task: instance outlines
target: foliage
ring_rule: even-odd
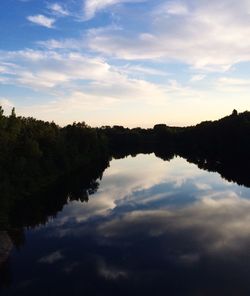
[[[17,117],[14,108],[10,116],[4,116],[2,108],[0,108],[0,187],[2,195],[19,196],[28,195],[45,187],[51,184],[60,177],[88,164],[92,161],[106,155],[106,145],[104,137],[96,129],[92,129],[84,123],[74,123],[63,128],[61,128],[54,123],[46,122],[32,118]]]

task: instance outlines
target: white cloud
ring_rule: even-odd
[[[32,106],[21,110],[26,114],[32,113],[32,107],[39,111],[38,117],[46,118],[53,119],[51,112],[56,110],[55,118],[59,115],[65,118],[65,111],[67,114],[66,118],[75,121],[83,110],[102,110],[112,106],[113,110],[119,105],[122,111],[124,107],[132,104],[142,109],[140,105],[149,106],[165,105],[168,99],[168,93],[180,93],[181,87],[176,84],[173,86],[171,81],[167,86],[163,86],[138,78],[129,77],[125,69],[110,65],[104,59],[89,57],[76,52],[72,52],[62,53],[54,51],[22,50],[24,51],[2,52],[0,58],[0,64],[10,64],[15,66],[10,66],[0,74],[0,80],[2,83],[31,88],[33,90],[47,92],[49,97],[53,94],[55,97],[51,103],[39,103],[39,108]],[[158,73],[150,69],[146,69],[151,73]],[[117,113],[117,120],[121,117]],[[140,66],[137,71],[141,72]],[[189,92],[186,88],[185,92]]]
[[[7,64],[11,61],[15,66],[15,70],[11,72],[10,67],[1,73],[2,77],[8,78],[7,82],[32,88],[35,90],[48,89],[60,87],[74,91],[79,89],[78,81],[85,81],[84,88],[84,92],[90,92],[94,95],[102,97],[107,97],[128,100],[130,101],[135,99],[138,101],[142,100],[151,104],[155,104],[153,98],[157,99],[156,104],[162,102],[166,101],[166,94],[173,91],[180,92],[182,87],[175,82],[170,81],[167,86],[163,86],[138,78],[132,78],[127,75],[132,71],[140,73],[144,71],[151,75],[163,75],[163,72],[148,68],[144,68],[140,66],[136,66],[118,67],[110,65],[107,61],[101,58],[95,58],[86,56],[76,52],[63,53],[52,51],[25,50],[23,51],[18,51],[3,53],[0,58],[0,62]],[[187,87],[184,92],[188,92]]]
[[[55,19],[54,18],[50,18],[40,14],[39,15],[29,16],[27,18],[29,21],[38,25],[49,28],[53,28],[53,24],[55,23]]]
[[[131,19],[131,29],[124,28],[123,32],[114,30],[100,31],[90,31],[88,40],[90,48],[97,52],[101,52],[107,55],[123,59],[132,60],[148,59],[153,60],[157,59],[182,62],[195,68],[211,71],[226,71],[234,64],[241,62],[250,60],[250,42],[249,38],[250,32],[249,2],[244,0],[240,2],[234,0],[210,1],[208,6],[207,1],[184,0],[180,3],[168,2],[157,7],[152,13],[145,11],[144,16],[139,19],[146,19],[145,26],[145,32],[133,29],[138,26],[137,20]],[[144,23],[139,23],[141,29]]]
[[[248,1],[244,0],[239,3],[235,0],[228,1],[224,0],[219,2],[215,0],[211,0],[208,6],[206,1],[184,0],[182,1],[161,1],[160,4],[153,5],[151,9],[140,9],[140,18],[134,16],[125,12],[120,17],[119,26],[115,25],[99,28],[90,29],[86,35],[78,39],[55,40],[55,39],[40,42],[39,44],[51,49],[59,48],[63,49],[68,48],[86,50],[87,48],[95,52],[104,54],[108,57],[114,57],[127,60],[147,60],[154,61],[158,60],[166,62],[173,61],[184,63],[202,71],[215,72],[223,72],[228,70],[235,64],[246,61],[250,61],[250,41],[248,37],[250,33],[250,21],[249,16],[250,10]],[[98,11],[119,3],[131,2],[140,2],[143,0],[105,0],[101,1],[93,0],[86,0],[84,3],[85,19],[91,19]],[[198,81],[201,76],[195,76],[193,81]],[[128,17],[130,21],[130,26],[126,26]]]
[[[63,7],[63,6],[57,3],[52,3],[48,5],[48,7],[52,12],[53,13],[56,15],[61,16],[68,16],[70,14],[68,10]]]
[[[40,119],[49,120],[54,120],[59,124],[66,124],[76,120],[85,120],[91,125],[101,125],[124,124],[128,126],[145,126],[149,127],[157,123],[162,122],[172,125],[194,124],[206,118],[215,119],[220,117],[221,106],[214,110],[214,104],[207,99],[216,96],[203,90],[196,90],[173,79],[165,78],[160,71],[136,64],[125,67],[112,65],[105,59],[83,55],[79,52],[61,50],[35,50],[27,49],[19,51],[0,52],[0,64],[1,68],[0,83],[5,84],[28,88],[39,92],[39,96],[44,98],[45,102],[41,101],[37,104],[35,100],[30,101],[30,106],[18,106],[18,113],[27,116],[34,116]],[[235,105],[235,98],[227,100],[226,108],[223,100],[214,102],[218,106],[223,105],[224,114],[230,113],[234,108],[243,109]],[[164,78],[164,83],[158,84],[147,79],[153,75]],[[194,116],[194,104],[199,112]],[[239,102],[244,103],[243,97]]]
[[[51,88],[75,80],[85,80],[102,81],[117,80],[121,75],[116,71],[112,70],[111,66],[102,59],[100,58],[91,58],[78,53],[60,53],[53,51],[46,51],[30,50],[28,49],[23,51],[3,52],[0,60],[4,62],[11,61],[18,66],[9,78],[10,82],[12,78],[13,83],[19,83],[36,89],[43,88]],[[1,74],[7,74],[9,73],[6,69]]]
[[[220,117],[220,108],[214,110],[214,104],[208,100],[212,97],[216,98],[214,94],[208,93],[204,90],[197,90],[193,87],[181,83],[165,75],[164,71],[154,68],[154,64],[149,63],[146,67],[143,62],[139,62],[119,65],[109,63],[107,58],[99,57],[92,55],[87,56],[81,53],[83,49],[64,49],[63,45],[70,46],[70,41],[62,40],[62,49],[58,44],[52,44],[50,49],[44,47],[40,50],[0,51],[0,83],[16,85],[14,87],[25,87],[39,92],[39,96],[44,98],[45,102],[30,101],[30,106],[17,107],[19,114],[36,117],[47,120],[54,120],[61,125],[77,120],[86,120],[90,125],[123,124],[130,126],[151,126],[160,122],[175,125],[194,124],[206,118],[215,119]],[[223,106],[224,114],[230,113],[234,108],[243,109],[236,106],[234,97],[230,102],[227,98],[227,109]],[[162,79],[163,83],[158,83],[150,81],[153,76]],[[194,103],[199,112],[194,116]],[[222,100],[214,102],[218,105],[226,102]],[[144,35],[144,39],[150,39],[150,35]]]
[[[94,17],[97,12],[106,8],[113,5],[124,3],[130,3],[143,2],[146,0],[85,0],[84,5],[84,16],[85,20],[88,20]]]
[[[156,69],[152,67],[148,67],[138,64],[139,65],[126,64],[126,65],[119,68],[119,70],[123,73],[125,73],[134,76],[141,76],[141,75],[145,76],[149,75],[150,76],[168,76],[168,73],[164,72],[166,71]]]

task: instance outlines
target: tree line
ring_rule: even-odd
[[[100,128],[92,128],[83,122],[73,124],[61,127],[53,122],[47,122],[28,117],[17,116],[14,108],[9,116],[5,116],[2,107],[0,107],[0,214],[0,226],[6,224],[14,207],[24,210],[24,199],[28,209],[33,202],[34,221],[39,215],[36,211],[36,206],[40,203],[39,210],[41,212],[41,204],[52,203],[53,196],[44,192],[54,192],[53,186],[61,189],[62,202],[55,202],[50,213],[55,213],[65,202],[69,196],[73,199],[88,200],[89,195],[99,188],[96,179],[100,178],[104,170],[109,164],[110,158],[121,158],[127,155],[135,155],[139,153],[153,153],[164,160],[169,160],[176,155],[182,156],[191,162],[195,163],[201,168],[213,171],[218,171],[224,178],[250,187],[249,175],[250,161],[248,156],[250,149],[250,112],[238,113],[235,109],[231,115],[215,121],[206,121],[194,126],[184,127],[170,127],[164,124],[158,124],[149,129],[137,128],[128,129],[122,126],[104,126]],[[22,217],[15,212],[15,217]],[[45,213],[48,207],[44,206]]]
[[[16,116],[14,107],[9,116],[5,116],[2,107],[0,107],[0,191],[11,194],[20,190],[27,194],[53,183],[60,177],[66,175],[99,159],[109,159],[113,157],[120,157],[131,154],[155,152],[159,155],[179,155],[189,159],[199,158],[219,160],[231,158],[231,161],[246,157],[250,148],[250,112],[238,113],[235,109],[231,115],[215,121],[206,121],[194,126],[184,127],[171,127],[164,124],[158,124],[149,129],[137,128],[128,129],[122,126],[104,126],[100,128],[92,128],[84,122],[74,123],[61,128],[53,122],[39,120],[29,117]]]

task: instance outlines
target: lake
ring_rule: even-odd
[[[135,157],[128,156],[122,159],[113,159],[100,180],[98,190],[89,196],[88,202],[84,202],[68,199],[60,211],[37,224],[28,225],[21,230],[17,228],[9,232],[0,231],[0,243],[6,248],[7,260],[2,260],[1,275],[1,295],[177,295],[250,295],[250,189],[227,181],[218,174],[199,169],[196,165],[176,156],[170,161],[164,161],[153,154],[145,155],[140,154]]]

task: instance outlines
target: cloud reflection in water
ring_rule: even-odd
[[[113,160],[100,183],[99,191],[91,197],[88,203],[72,202],[66,206],[56,219],[35,231],[29,231],[28,235],[35,241],[44,241],[44,254],[35,249],[33,257],[37,257],[37,274],[42,274],[44,289],[53,282],[49,275],[53,273],[55,280],[61,282],[61,295],[67,294],[69,284],[75,287],[76,294],[85,291],[91,295],[101,293],[105,295],[119,293],[119,295],[138,294],[150,295],[154,292],[158,295],[164,295],[168,292],[172,295],[248,295],[249,289],[248,281],[250,237],[250,190],[225,181],[216,173],[209,173],[200,169],[180,158],[176,158],[170,162],[165,162],[150,155],[140,155],[135,158],[129,157],[122,160]],[[39,258],[49,258],[50,273],[44,275],[44,270],[48,264],[39,264]],[[55,264],[52,259],[51,255],[56,254]],[[27,280],[31,275],[26,271]]]

